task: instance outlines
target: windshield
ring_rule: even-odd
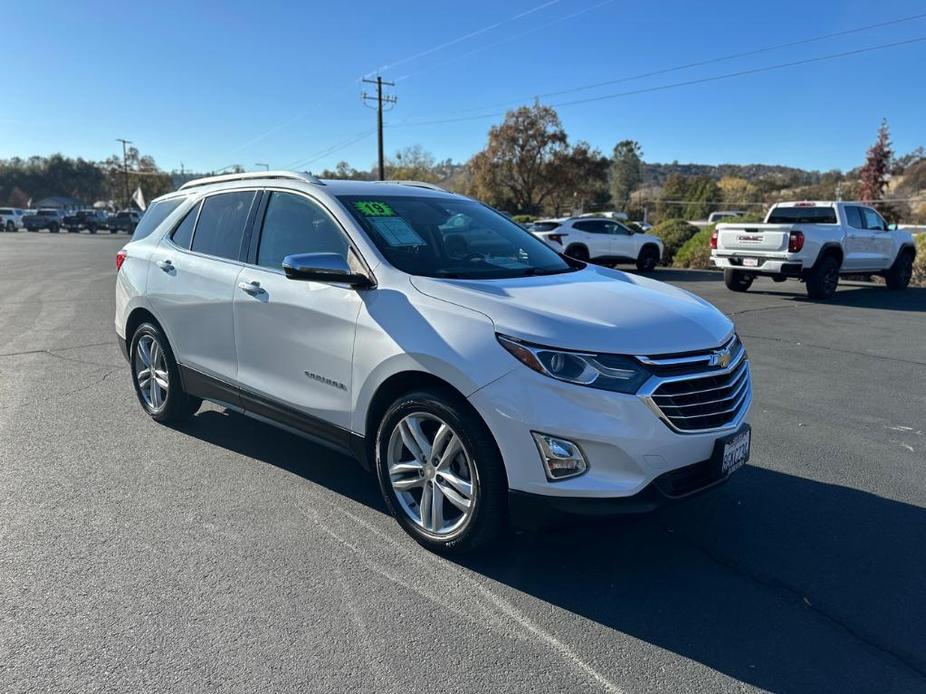
[[[568,272],[576,269],[558,254],[521,227],[489,208],[473,200],[429,197],[383,196],[338,196],[340,200],[391,264],[406,273],[422,276],[467,279],[493,279]]]
[[[57,216],[57,213],[58,214],[56,210],[41,210],[38,212],[38,216]]]

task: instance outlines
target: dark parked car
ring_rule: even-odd
[[[29,231],[36,231],[46,228],[52,233],[57,233],[60,229],[63,223],[63,214],[60,210],[52,208],[39,209],[35,214],[24,216],[23,221],[24,227]]]
[[[84,227],[91,233],[95,233],[99,229],[103,229],[107,228],[108,215],[105,211],[89,209],[90,210],[82,210],[70,215],[64,216],[63,225],[69,232],[77,232]]]
[[[109,218],[108,223],[109,229],[112,234],[118,231],[125,231],[129,233],[133,233],[142,215],[138,212],[132,211],[122,211]]]

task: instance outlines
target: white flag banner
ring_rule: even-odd
[[[132,197],[133,200],[140,210],[144,211],[146,208],[146,204],[140,185],[136,190]]]

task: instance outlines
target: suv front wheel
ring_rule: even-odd
[[[421,391],[402,396],[388,409],[376,434],[376,467],[381,490],[388,507],[401,526],[417,541],[430,550],[445,553],[463,553],[491,542],[501,534],[507,522],[507,479],[501,459],[493,438],[480,418],[465,404],[440,392]]]
[[[182,388],[177,364],[166,338],[159,327],[151,323],[144,323],[137,328],[131,342],[130,359],[134,388],[140,403],[145,411],[156,421],[163,423],[182,421],[189,418],[198,410],[202,403],[200,399],[187,395]]]

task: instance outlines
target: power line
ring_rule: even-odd
[[[374,80],[364,78],[363,83],[376,84],[376,97],[368,95],[365,91],[360,95],[364,103],[374,99],[376,104],[377,118],[378,152],[378,168],[379,180],[385,180],[384,154],[383,131],[383,120],[384,104],[388,106],[396,104],[397,98],[393,95],[384,95],[383,90],[383,86],[395,86],[394,82],[384,81],[379,74]]]
[[[555,25],[587,13],[608,4],[612,4],[616,0],[603,0],[593,5],[557,18],[521,32],[509,35],[505,38],[457,55],[452,58],[395,79],[396,82],[400,82],[441,66],[458,62],[472,55],[488,50],[497,46],[515,41],[527,35],[541,31]]]
[[[307,159],[299,160],[287,166],[286,169],[297,169],[306,166],[334,153],[352,145],[368,137],[374,133],[376,129],[370,128],[348,139],[317,152]]]
[[[809,64],[919,43],[926,41],[926,35],[916,38],[847,51],[819,56],[767,66],[742,70],[724,74],[609,94],[548,104],[553,107],[562,107],[590,103],[641,94],[662,91],[681,87],[712,82]],[[469,116],[462,116],[440,119],[416,121],[404,121],[389,125],[389,127],[409,127],[441,124],[499,117],[507,113],[502,111]]]
[[[507,23],[518,20],[552,5],[556,4],[561,0],[549,0],[532,8],[463,35],[428,49],[394,61],[378,68],[375,72],[382,72],[413,61],[493,30],[502,26]]]
[[[486,108],[516,104],[532,99],[553,97],[646,78],[751,56],[782,49],[805,45],[830,39],[926,18],[926,13],[918,14],[845,30],[763,47],[746,51],[684,64],[615,79],[592,83],[555,91],[536,94],[505,102],[486,106]]]

